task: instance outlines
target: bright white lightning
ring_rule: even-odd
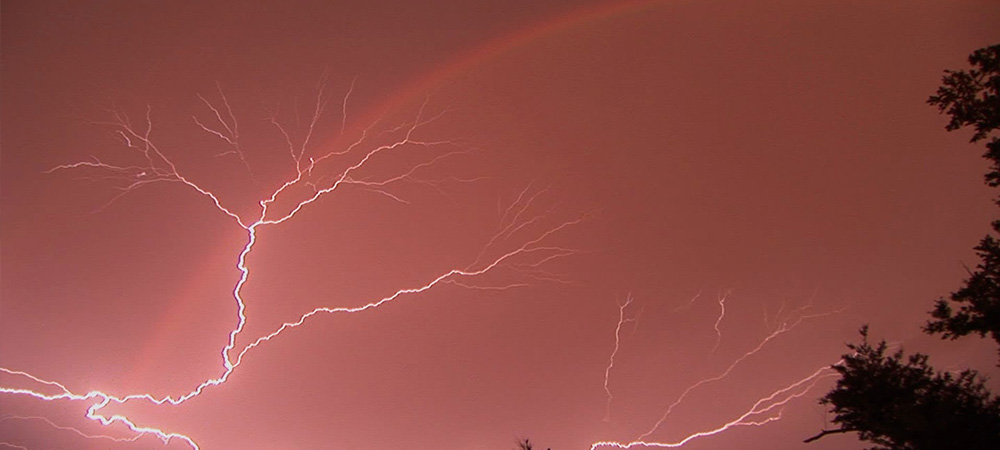
[[[766,336],[754,347],[732,362],[727,368],[717,375],[702,379],[686,388],[676,400],[668,406],[658,421],[648,430],[629,442],[603,441],[592,444],[591,450],[603,447],[608,447],[628,449],[634,447],[660,447],[671,448],[680,447],[695,439],[715,435],[738,426],[760,426],[780,419],[782,409],[788,402],[806,395],[819,381],[836,376],[836,372],[829,366],[823,366],[809,375],[775,391],[768,395],[759,399],[748,409],[736,418],[713,429],[696,432],[676,441],[666,442],[649,440],[648,438],[661,427],[677,406],[693,391],[704,385],[725,379],[741,363],[759,352],[770,342],[781,335],[792,330],[805,320],[815,318],[824,317],[840,313],[843,309],[829,312],[807,315],[801,313],[813,305],[809,304],[793,310],[779,327]],[[720,313],[714,325],[717,336],[721,340],[721,331],[719,326],[725,313],[725,301],[729,294],[728,290],[725,294],[719,296]],[[611,358],[613,365],[613,358],[619,348],[618,333],[624,318],[624,309],[632,300],[631,295],[627,302],[620,306],[618,327],[616,331],[616,342]],[[608,395],[608,406],[611,400],[608,381],[611,363],[605,373],[605,390]],[[718,340],[713,350],[719,346]]]
[[[761,426],[774,421],[780,420],[783,407],[793,400],[804,396],[821,380],[837,375],[830,367],[824,366],[807,376],[784,387],[776,390],[770,394],[757,400],[750,408],[735,418],[715,428],[690,434],[679,440],[670,442],[648,441],[641,437],[629,442],[602,441],[591,444],[591,450],[604,447],[627,449],[635,447],[647,447],[674,448],[681,447],[693,440],[704,437],[713,436],[733,428],[743,426]],[[756,420],[755,417],[764,415]]]
[[[614,365],[614,359],[618,352],[620,345],[620,334],[623,323],[636,320],[637,318],[625,319],[625,309],[633,302],[634,298],[630,293],[627,297],[625,302],[619,304],[619,315],[617,324],[615,328],[614,337],[614,347],[609,357],[608,365],[606,366],[604,380],[604,388],[607,398],[605,416],[603,420],[608,423],[611,419],[611,404],[613,400],[613,396],[610,387],[610,375]]]
[[[369,148],[355,161],[326,184],[311,180],[313,171],[326,160],[354,153],[368,142],[378,121],[365,128],[359,138],[340,151],[332,151],[320,156],[308,156],[307,151],[327,103],[324,77],[319,86],[316,103],[304,137],[298,145],[274,115],[268,120],[285,139],[296,173],[261,201],[255,218],[248,219],[227,208],[215,194],[183,176],[175,165],[152,141],[153,125],[150,106],[145,111],[145,130],[137,130],[124,113],[112,111],[112,125],[127,147],[141,155],[146,165],[113,165],[97,159],[56,166],[45,173],[84,168],[103,172],[102,178],[117,182],[120,192],[109,200],[101,210],[122,196],[149,184],[167,182],[184,184],[211,200],[218,210],[230,217],[247,232],[246,241],[236,260],[239,277],[231,293],[237,304],[237,322],[221,352],[223,367],[221,375],[206,380],[183,395],[158,397],[145,393],[118,396],[103,392],[74,393],[58,382],[45,380],[25,372],[0,367],[0,371],[14,377],[23,377],[44,387],[36,389],[0,386],[0,393],[29,396],[41,400],[71,400],[92,402],[84,416],[106,426],[115,423],[123,424],[135,434],[129,441],[146,434],[155,436],[166,444],[177,438],[197,450],[198,446],[192,438],[182,434],[139,425],[124,415],[103,415],[100,411],[109,405],[142,400],[158,405],[178,405],[202,393],[206,388],[223,384],[241,363],[248,352],[287,330],[301,325],[312,316],[322,313],[356,313],[376,308],[408,294],[424,292],[442,283],[478,289],[500,290],[523,286],[523,283],[484,287],[470,285],[459,280],[484,274],[502,265],[541,279],[547,274],[538,267],[553,259],[576,254],[577,250],[541,244],[548,236],[584,221],[584,217],[551,226],[515,248],[483,262],[483,256],[497,242],[511,240],[512,234],[539,220],[538,216],[522,220],[521,216],[544,191],[535,192],[528,203],[516,202],[510,206],[517,209],[511,219],[501,218],[501,229],[485,246],[477,259],[464,269],[456,268],[442,272],[428,282],[414,287],[399,289],[390,295],[358,307],[320,307],[301,315],[298,320],[285,323],[275,330],[254,340],[236,352],[236,343],[247,322],[246,303],[241,293],[251,274],[246,259],[256,244],[260,228],[284,223],[321,197],[345,186],[355,186],[384,194],[397,201],[406,202],[384,188],[391,183],[406,181],[428,184],[435,187],[443,181],[469,182],[477,179],[419,180],[414,173],[444,158],[464,153],[460,151],[446,152],[412,167],[401,175],[375,180],[354,178],[353,174],[368,166],[374,155],[415,146],[429,148],[454,144],[449,141],[424,141],[413,138],[415,131],[441,117],[423,118],[425,102],[412,122],[380,132],[379,137],[401,133],[402,137]],[[216,126],[194,117],[195,124],[203,131],[224,140],[232,149],[219,155],[234,154],[251,171],[239,143],[239,124],[221,87],[218,92],[224,106],[220,108],[203,96],[198,96],[214,115]],[[271,208],[291,187],[299,185],[312,187],[312,194],[297,200],[286,213],[274,213]],[[347,104],[354,87],[353,83],[344,98],[342,110],[346,112]],[[22,448],[14,444],[0,441],[0,445]],[[528,262],[515,260],[519,258],[535,258]],[[346,115],[341,122],[342,131],[346,126]]]

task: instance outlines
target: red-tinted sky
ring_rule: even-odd
[[[763,398],[835,362],[862,323],[908,350],[928,351],[939,369],[974,367],[995,375],[995,345],[972,338],[943,343],[918,331],[933,300],[957,288],[996,209],[981,179],[986,166],[964,132],[945,133],[945,119],[925,104],[946,68],[963,68],[968,52],[1000,40],[1000,5],[992,1],[669,1],[628,3],[572,1],[288,2],[3,1],[2,6],[2,269],[0,335],[0,448],[190,448],[177,437],[164,446],[149,434],[125,443],[76,433],[133,439],[121,423],[104,427],[83,416],[104,395],[181,396],[226,373],[221,353],[239,320],[233,290],[241,276],[237,263],[250,233],[194,187],[210,192],[247,226],[258,219],[260,201],[299,173],[275,118],[298,148],[306,137],[320,86],[327,103],[300,161],[303,180],[279,195],[266,219],[279,218],[358,162],[343,183],[279,224],[258,226],[240,290],[247,318],[229,356],[316,308],[358,307],[433,282],[451,270],[488,271],[478,276],[451,275],[426,289],[358,313],[320,313],[250,350],[225,381],[174,407],[135,399],[97,412],[126,415],[139,425],[187,435],[203,449],[509,449],[520,436],[557,450],[589,448],[594,441],[630,441],[650,430],[677,399],[682,399],[646,441],[675,442],[736,420]],[[815,402],[834,381],[824,372],[782,396],[788,403],[746,418],[766,426],[738,426],[685,443],[689,449],[862,449],[850,434],[802,444],[832,418]],[[159,183],[139,150],[127,148],[115,120],[129,120],[133,146],[144,146],[147,106],[152,126],[148,138],[176,167]],[[40,400],[17,389],[53,395],[61,391],[10,371],[61,383],[74,394],[103,393],[91,400]],[[127,168],[126,176],[91,166],[45,173],[62,164],[97,162]],[[417,121],[410,143],[361,158],[379,145],[401,140]],[[362,143],[307,170],[309,161]],[[245,165],[226,140],[237,137]],[[132,180],[140,186],[116,198]]]

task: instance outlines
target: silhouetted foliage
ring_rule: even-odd
[[[518,449],[521,450],[533,450],[533,447],[534,448],[529,439],[525,438],[523,439],[518,439],[517,441]],[[548,449],[546,450],[550,450],[552,449]]]
[[[967,71],[956,71],[946,70],[937,94],[930,97],[927,102],[938,107],[939,111],[950,115],[951,119],[946,127],[949,132],[969,125],[975,129],[970,141],[974,143],[986,138],[1000,126],[1000,43],[976,50],[969,56],[968,61],[974,67]],[[988,151],[983,156],[995,165],[986,176],[986,183],[990,186],[1000,186],[1000,137],[994,136],[987,144]]]
[[[1000,136],[991,135],[1000,127],[1000,44],[977,50],[970,55],[969,63],[974,67],[967,71],[947,71],[936,94],[930,97],[927,102],[952,117],[945,129],[950,131],[970,126],[974,129],[973,143],[990,137],[984,157],[991,162],[991,167],[985,178],[985,183],[992,187],[1000,186]],[[982,338],[988,334],[1000,345],[1000,242],[988,234],[975,249],[981,260],[976,269],[965,282],[965,286],[955,292],[947,299],[938,299],[931,313],[933,319],[924,326],[926,332],[953,339],[977,332]],[[1000,234],[1000,221],[994,221],[991,228]]]
[[[943,449],[990,450],[1000,449],[1000,400],[990,394],[975,371],[967,370],[956,374],[936,372],[927,363],[928,356],[918,353],[905,358],[902,350],[889,354],[885,340],[873,346],[868,340],[867,326],[861,329],[862,340],[861,344],[847,344],[853,353],[844,355],[842,363],[833,367],[842,375],[834,389],[821,398],[820,404],[829,405],[835,416],[833,421],[839,428],[824,431],[805,441],[810,442],[830,434],[858,431],[859,439],[876,444],[872,450],[930,450]]]
[[[832,367],[841,375],[836,387],[819,400],[835,414],[833,421],[838,428],[823,431],[805,441],[811,442],[831,434],[857,432],[861,440],[875,444],[870,450],[927,450],[950,449],[977,450],[1000,449],[1000,400],[989,392],[982,378],[972,369],[955,374],[935,371],[928,364],[928,356],[917,353],[906,358],[901,350],[889,355],[885,341],[873,345],[868,343],[867,325],[861,329],[862,343],[847,345],[852,352],[843,356],[843,361]],[[989,139],[984,157],[992,163],[984,181],[991,187],[1000,187],[1000,137],[992,135],[1000,126],[1000,44],[974,51],[968,59],[973,68],[967,71],[947,71],[936,94],[927,101],[952,117],[946,127],[949,131],[971,126],[974,131],[971,142]],[[1000,241],[988,234],[975,249],[981,262],[965,281],[965,285],[946,299],[937,300],[929,321],[923,327],[925,332],[953,339],[973,333],[984,337],[988,334],[1000,344]],[[1000,220],[992,222],[993,231],[1000,233]]]
[[[931,314],[934,319],[925,324],[925,330],[929,333],[941,333],[943,337],[954,339],[974,332],[985,338],[987,332],[1000,345],[1000,241],[990,236],[985,236],[975,249],[981,260],[976,269],[969,277],[962,288],[951,294],[948,300],[942,299],[937,300]],[[1000,232],[1000,220],[993,223],[994,231]],[[960,305],[957,311],[952,308],[952,304]]]

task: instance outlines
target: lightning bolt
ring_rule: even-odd
[[[393,184],[403,182],[423,183],[439,189],[443,182],[473,182],[482,178],[423,180],[416,176],[419,171],[444,159],[468,152],[458,150],[439,153],[428,160],[415,164],[401,174],[376,179],[357,176],[378,154],[399,152],[414,147],[431,149],[456,146],[451,140],[425,141],[414,137],[418,130],[440,118],[444,112],[429,117],[425,115],[426,100],[419,108],[413,120],[392,128],[378,130],[379,120],[371,124],[343,149],[310,156],[311,142],[329,101],[325,73],[319,84],[311,118],[302,137],[297,140],[273,113],[267,120],[284,139],[295,174],[257,202],[257,213],[252,217],[244,217],[225,205],[216,194],[182,175],[178,168],[153,141],[152,107],[146,106],[143,129],[136,128],[125,113],[111,110],[112,121],[102,123],[112,127],[127,149],[138,154],[143,162],[135,165],[119,165],[103,162],[99,158],[54,167],[45,173],[69,170],[89,170],[101,174],[91,179],[110,181],[118,192],[97,210],[106,208],[125,195],[145,186],[158,183],[177,183],[188,187],[207,199],[246,232],[245,243],[236,258],[237,280],[232,290],[237,319],[221,351],[222,373],[216,377],[207,379],[182,395],[157,397],[146,392],[121,396],[99,391],[75,393],[59,382],[46,380],[26,372],[0,367],[0,372],[14,378],[25,379],[36,388],[0,386],[0,393],[27,396],[43,401],[65,400],[90,402],[84,417],[106,426],[116,423],[123,425],[134,434],[129,438],[106,437],[116,440],[134,440],[144,435],[156,436],[166,445],[176,438],[196,450],[200,447],[187,435],[154,427],[139,425],[125,415],[101,413],[106,407],[140,400],[156,405],[178,405],[201,394],[205,389],[225,383],[252,350],[320,314],[354,314],[376,309],[405,296],[425,292],[439,285],[448,284],[476,290],[504,290],[527,286],[520,282],[486,287],[471,284],[466,281],[503,267],[538,279],[563,280],[540,268],[551,260],[576,254],[579,250],[544,244],[550,236],[587,219],[586,215],[548,225],[511,247],[515,235],[539,227],[552,212],[551,208],[542,214],[532,213],[532,206],[546,193],[545,189],[529,193],[530,184],[501,217],[500,227],[471,264],[444,271],[422,284],[397,290],[389,295],[357,307],[321,307],[311,310],[238,348],[237,342],[247,323],[247,304],[242,291],[252,274],[246,259],[257,244],[260,229],[285,223],[323,196],[349,186],[376,192],[400,202],[407,202],[389,190]],[[194,123],[202,131],[221,140],[230,149],[215,156],[236,155],[253,178],[253,173],[240,145],[239,124],[226,96],[217,83],[221,106],[199,94],[199,98],[212,114],[213,122],[194,117]],[[330,178],[318,174],[329,159],[356,155],[354,161]],[[346,127],[348,103],[355,86],[353,81],[342,101],[341,135]],[[277,211],[279,202],[291,202],[284,211]],[[508,244],[507,250],[495,250],[502,243]],[[16,448],[24,448],[8,443],[0,444]]]
[[[38,416],[23,416],[8,415],[0,417],[0,422],[8,420],[35,420],[44,422],[55,429],[69,431],[84,438],[91,439],[105,439],[117,442],[135,442],[141,435],[141,434],[128,438],[122,438],[106,435],[94,435],[88,434],[74,427],[58,425],[46,417]]]
[[[222,126],[222,129],[213,128],[205,125],[199,120],[197,116],[192,116],[193,120],[203,131],[216,136],[228,143],[231,149],[215,155],[217,157],[227,156],[231,154],[236,155],[251,177],[255,179],[253,172],[240,146],[239,139],[239,131],[238,122],[234,114],[226,96],[221,87],[221,83],[216,83],[217,92],[222,100],[227,114],[228,120],[224,119],[221,111],[201,94],[197,95],[200,100],[213,112],[217,122]]]
[[[626,449],[634,447],[649,447],[672,448],[680,447],[695,439],[716,435],[736,427],[745,426],[762,426],[781,419],[781,414],[783,407],[793,400],[804,396],[822,380],[838,376],[829,366],[824,366],[807,376],[786,386],[776,390],[770,394],[757,400],[751,407],[735,418],[715,428],[690,434],[679,440],[671,442],[645,441],[642,436],[630,442],[599,441],[591,444],[591,450],[603,447],[608,447]]]
[[[720,327],[722,321],[725,315],[725,301],[731,291],[727,291],[724,293],[719,295],[718,299],[718,303],[720,308],[720,312],[718,317],[714,325],[714,329],[716,333],[716,341],[710,353],[715,353],[721,343],[722,337],[722,333]]]
[[[702,292],[697,292],[687,303],[673,309],[674,312],[684,311],[690,309],[693,305],[701,296]]]
[[[660,418],[654,423],[650,429],[629,442],[604,441],[596,442],[591,445],[591,450],[603,447],[623,448],[642,447],[662,447],[671,448],[680,447],[695,439],[716,435],[735,427],[746,426],[761,426],[774,421],[780,420],[783,407],[793,400],[804,396],[822,380],[837,376],[836,372],[828,365],[819,368],[810,374],[759,399],[739,416],[715,428],[692,433],[679,440],[671,442],[652,441],[647,439],[661,427],[676,407],[684,401],[691,392],[705,385],[727,378],[737,366],[761,351],[769,342],[794,329],[805,320],[826,317],[841,313],[847,307],[827,312],[812,314],[802,313],[812,307],[811,303],[792,310],[777,328],[763,338],[752,348],[736,359],[725,369],[716,375],[699,380],[686,388],[666,409]],[[608,396],[608,411],[610,411],[611,394],[608,388],[608,377],[614,356],[619,349],[618,331],[624,319],[624,310],[632,301],[631,295],[625,304],[620,304],[618,325],[615,335],[615,345],[606,371],[604,388]],[[717,348],[721,339],[720,324],[725,313],[725,302],[731,291],[727,291],[719,296],[720,314],[713,325],[718,339],[713,349]],[[699,297],[695,296],[691,303]]]
[[[620,333],[623,324],[630,321],[634,321],[638,318],[625,319],[625,309],[632,304],[634,299],[631,293],[627,296],[625,303],[618,303],[619,311],[619,315],[617,324],[615,328],[614,337],[614,347],[609,357],[608,364],[605,369],[604,388],[607,397],[606,408],[606,412],[603,420],[610,423],[611,417],[611,404],[613,400],[613,396],[609,384],[611,371],[614,365],[614,359],[620,347]]]
[[[0,442],[0,446],[2,446],[20,450],[30,450],[26,447],[14,444],[7,442]]]

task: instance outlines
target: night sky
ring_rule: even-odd
[[[970,51],[1000,41],[1000,3],[993,1],[458,1],[2,1],[0,217],[0,449],[511,449],[521,437],[553,450],[588,449],[598,442],[682,444],[685,449],[862,449],[851,433],[803,444],[833,419],[817,401],[837,379],[830,369],[866,322],[875,338],[928,354],[939,370],[980,369],[999,388],[995,343],[974,338],[943,342],[919,331],[935,298],[948,295],[978,261],[972,249],[995,218],[994,195],[981,181],[987,167],[968,131],[945,132],[946,119],[925,103],[947,69],[963,69]]]

